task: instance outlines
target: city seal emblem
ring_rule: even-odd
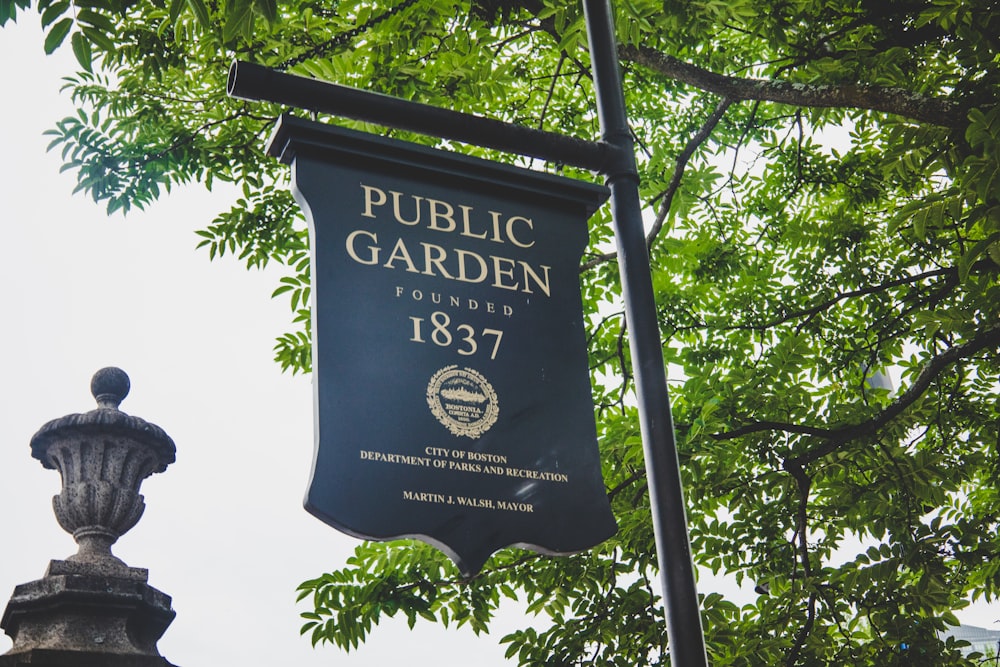
[[[499,414],[499,406],[497,394],[487,379],[480,373],[470,368],[459,369],[457,365],[450,365],[439,370],[432,376],[428,384],[426,394],[428,404],[434,417],[454,435],[477,438],[487,432],[496,422]]]

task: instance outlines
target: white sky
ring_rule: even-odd
[[[69,47],[46,59],[36,15],[0,30],[3,145],[0,167],[0,433],[0,605],[5,606],[15,585],[42,577],[49,560],[75,554],[74,540],[56,524],[50,498],[59,492],[60,478],[30,456],[29,439],[46,421],[97,407],[89,391],[90,376],[102,366],[117,365],[131,376],[132,390],[121,409],[163,427],[177,444],[177,463],[145,481],[146,515],[113,549],[129,565],[150,569],[150,583],[172,597],[177,617],[158,645],[162,654],[180,667],[232,664],[252,666],[337,664],[350,667],[400,662],[447,665],[505,665],[498,639],[524,621],[515,615],[481,640],[466,628],[445,631],[424,622],[410,633],[402,619],[381,625],[360,649],[345,655],[331,645],[312,650],[308,638],[298,635],[304,605],[295,605],[295,587],[302,581],[340,567],[358,542],[309,516],[301,507],[312,459],[312,397],[309,377],[283,375],[272,359],[273,338],[287,330],[291,314],[285,301],[269,299],[281,273],[248,272],[232,258],[210,262],[193,234],[229,205],[229,195],[194,187],[169,195],[147,211],[109,217],[84,195],[69,196],[76,182],[70,174],[59,175],[59,155],[44,153],[48,140],[41,133],[73,110],[67,96],[59,94],[59,77],[74,71]],[[11,648],[10,638],[0,632],[0,654]]]
[[[383,623],[360,649],[347,655],[330,646],[314,649],[298,633],[303,606],[294,604],[296,584],[342,565],[357,543],[308,515],[301,506],[312,458],[312,401],[309,377],[282,375],[270,352],[274,337],[286,330],[290,315],[285,301],[268,298],[281,273],[247,271],[232,257],[210,262],[193,233],[229,204],[225,190],[207,194],[198,186],[171,194],[146,211],[109,218],[85,196],[71,196],[73,175],[59,175],[60,157],[44,152],[48,141],[41,133],[73,110],[67,97],[58,95],[59,77],[74,70],[69,47],[46,59],[35,15],[0,31],[0,85],[4,92],[0,112],[4,150],[0,157],[0,313],[0,485],[0,604],[5,605],[15,585],[42,577],[49,559],[71,556],[76,544],[57,524],[49,502],[59,490],[59,476],[30,457],[30,436],[48,420],[95,408],[88,386],[94,370],[117,364],[131,376],[133,390],[121,409],[163,427],[178,445],[177,463],[143,483],[147,506],[144,518],[113,550],[130,565],[150,569],[150,583],[172,597],[178,616],[159,644],[162,654],[180,667],[228,663],[263,667],[277,664],[366,666],[400,661],[441,666],[506,664],[497,639],[530,621],[511,608],[489,637],[476,639],[468,629],[446,631],[422,622],[410,633],[401,619]],[[982,604],[958,615],[966,623],[994,629],[1000,612]],[[701,592],[729,586],[706,577],[698,584]],[[12,644],[3,634],[0,654]]]

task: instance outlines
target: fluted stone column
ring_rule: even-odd
[[[111,553],[111,546],[141,518],[145,502],[139,491],[143,479],[156,472],[163,472],[176,456],[174,443],[161,428],[117,409],[131,388],[128,376],[118,368],[106,368],[96,372],[90,387],[99,407],[85,414],[74,414],[46,423],[31,439],[31,452],[46,468],[59,470],[62,478],[62,492],[53,498],[53,508],[60,526],[72,534],[80,549],[65,560],[52,560],[42,579],[17,586],[0,621],[0,625],[13,640],[13,648],[0,657],[0,667],[170,667],[155,645],[174,618],[170,597],[148,585],[148,570],[128,566]]]

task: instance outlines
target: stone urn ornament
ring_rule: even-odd
[[[96,409],[84,414],[73,414],[48,422],[31,439],[32,456],[40,461],[45,468],[59,470],[62,480],[62,492],[53,498],[53,508],[60,526],[72,535],[79,546],[79,551],[66,560],[110,567],[126,565],[111,553],[111,547],[120,536],[136,525],[145,510],[144,498],[139,492],[143,480],[154,473],[163,472],[175,459],[176,445],[162,429],[139,418],[121,412],[118,407],[130,390],[130,378],[121,369],[110,367],[99,370],[92,378],[91,391],[98,404]]]
[[[48,422],[30,439],[31,454],[47,468],[61,472],[62,490],[53,500],[53,509],[61,527],[72,534],[80,549],[65,560],[51,560],[43,578],[17,586],[0,620],[0,627],[14,640],[12,649],[0,657],[0,667],[26,667],[37,664],[49,667],[174,667],[158,653],[157,642],[175,617],[170,597],[148,584],[148,570],[129,566],[113,555],[110,547],[139,521],[145,505],[139,488],[146,477],[165,470],[175,459],[175,443],[161,428],[117,409],[130,390],[129,377],[119,368],[105,368],[94,374],[90,388],[99,406],[85,414],[73,414]]]

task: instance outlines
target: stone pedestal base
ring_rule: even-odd
[[[7,654],[0,656],[0,667],[176,667],[161,657],[136,656],[109,654],[81,653],[73,651],[67,651],[44,649],[35,649],[17,654]]]
[[[13,640],[13,648],[0,658],[1,667],[173,667],[158,652],[156,644],[174,618],[170,597],[148,585],[146,569],[128,567],[118,561],[99,564],[68,561],[51,561],[48,571],[42,579],[17,586],[0,621],[0,625]]]

